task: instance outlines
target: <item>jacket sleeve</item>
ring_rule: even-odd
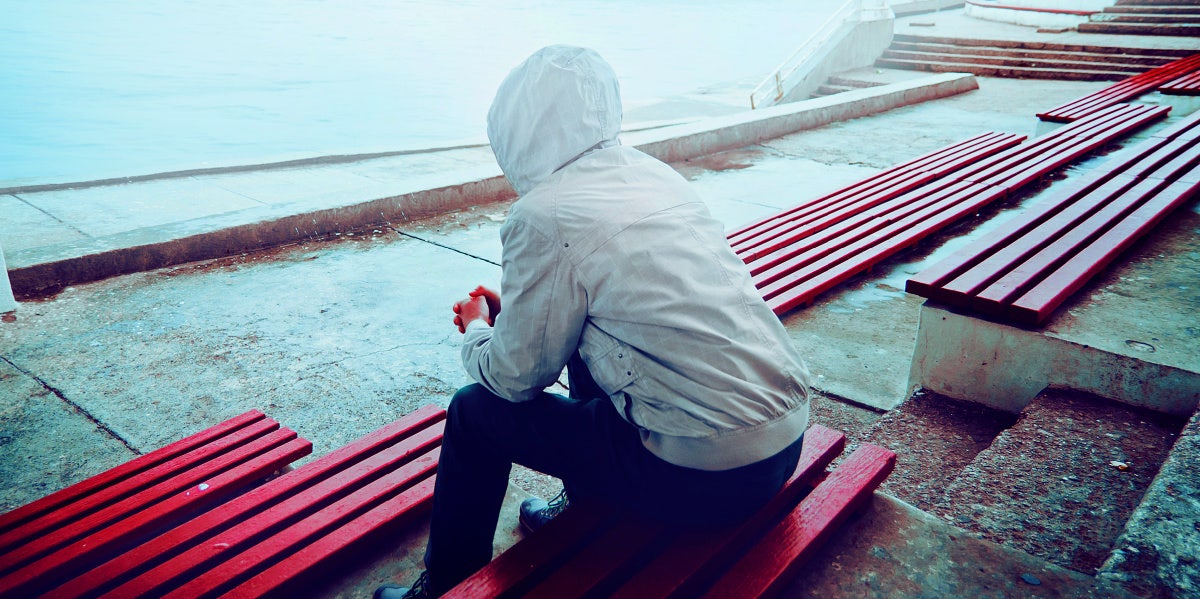
[[[529,223],[511,215],[501,230],[503,247],[501,293],[502,309],[492,328],[476,320],[468,329],[463,339],[462,356],[465,369],[472,378],[497,395],[516,402],[529,400],[557,380],[569,358],[576,350],[587,312],[587,297],[559,243]]]

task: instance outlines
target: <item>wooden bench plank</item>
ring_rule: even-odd
[[[1080,251],[1028,292],[1016,300],[1009,309],[1010,316],[1016,321],[1032,325],[1041,325],[1069,297],[1112,262],[1119,255],[1152,229],[1172,211],[1200,193],[1200,181],[1175,182],[1157,194],[1106,232],[1098,239]]]
[[[894,468],[896,456],[893,452],[871,444],[863,444],[819,485],[777,526],[773,528],[708,591],[706,597],[723,598],[776,596],[788,586],[803,565],[853,512],[862,508],[876,489]]]
[[[746,522],[732,530],[718,534],[701,532],[682,535],[613,593],[613,599],[639,599],[647,597],[696,596],[722,566],[729,563],[797,504],[802,494],[817,482],[826,468],[844,450],[845,434],[814,424],[805,434],[800,460],[794,473],[774,499]]]
[[[1195,72],[1181,76],[1159,86],[1158,91],[1165,94],[1180,95],[1200,95],[1200,72]]]
[[[426,406],[349,444],[226,503],[218,510],[211,510],[111,559],[55,589],[57,597],[90,597],[97,596],[187,550],[200,540],[243,520],[284,499],[305,490],[334,473],[350,468],[363,459],[394,445],[404,452],[422,452],[428,449],[429,439],[417,436],[423,431],[431,430],[434,435],[439,434],[446,411],[435,406]]]
[[[1055,269],[1102,233],[1109,223],[1119,219],[1166,186],[1163,181],[1142,179],[1119,195],[1104,203],[1102,207],[1081,223],[1062,233],[1059,237],[1028,259],[1006,273],[986,288],[975,294],[973,302],[993,311],[999,310],[1027,291],[1049,272]]]
[[[913,244],[943,227],[1005,197],[1007,192],[1002,188],[975,184],[971,184],[955,195],[892,224],[887,228],[840,250],[843,256],[854,256],[853,260],[836,260],[831,257],[827,265],[815,264],[797,273],[794,282],[785,293],[779,293],[767,300],[768,305],[779,315],[798,306],[809,303],[817,296],[857,274],[864,272],[880,261]]]
[[[580,589],[598,591],[608,577],[626,567],[657,540],[667,534],[664,527],[630,519],[622,519],[581,550],[569,563],[553,571],[542,581],[522,596],[528,599],[559,599],[579,594]]]
[[[1174,78],[1200,67],[1200,55],[1192,55],[1149,70],[1141,74],[1130,77],[1098,91],[1036,115],[1043,121],[1069,122],[1085,116],[1109,105],[1128,100],[1152,90]]]
[[[286,428],[280,428],[163,482],[60,528],[53,529],[2,557],[6,574],[0,580],[0,595],[46,583],[73,565],[72,554],[88,555],[76,543],[86,546],[88,536],[112,526],[118,527],[111,533],[99,537],[107,543],[123,540],[125,533],[140,533],[140,527],[159,523],[155,518],[165,518],[219,503],[241,488],[232,486],[204,487],[199,486],[244,462],[251,462],[250,476],[261,478],[279,467],[279,456],[268,453],[296,439],[296,433]],[[304,455],[312,449],[306,440],[298,447],[293,447],[284,457]],[[162,507],[158,507],[159,502],[180,493],[174,502],[169,501]],[[132,530],[126,531],[124,520],[131,518]],[[147,511],[145,522],[137,515]]]
[[[68,504],[102,491],[110,495],[118,495],[130,479],[144,472],[230,434],[251,424],[266,419],[265,414],[256,410],[252,410],[151,452],[138,457],[104,472],[1,515],[0,522],[0,539],[6,538],[9,532],[21,525],[55,511]],[[12,544],[0,540],[0,550]],[[134,484],[145,484],[144,479]],[[25,537],[16,537],[17,541]]]
[[[196,483],[212,470],[212,463],[219,460],[221,465],[230,464],[229,452],[243,457],[245,452],[238,449],[274,434],[279,427],[275,421],[259,421],[197,449],[136,475],[124,484],[99,491],[61,508],[42,518],[28,522],[6,533],[0,541],[0,574],[102,526],[109,519],[133,512]]]
[[[803,203],[793,208],[741,228],[728,236],[731,246],[738,250],[759,245],[762,241],[778,236],[781,224],[814,215],[833,206],[846,205],[864,197],[876,195],[885,189],[900,189],[891,195],[903,193],[935,177],[951,172],[963,165],[1013,146],[1024,140],[1025,136],[992,132],[988,132],[895,166],[861,181],[824,196]],[[777,233],[764,239],[763,234]],[[913,183],[914,179],[921,181]]]
[[[245,598],[256,598],[275,593],[279,588],[294,587],[297,581],[301,582],[319,568],[338,557],[345,551],[364,543],[368,543],[377,536],[411,524],[428,513],[432,506],[435,477],[426,479],[342,526],[333,533],[325,536],[288,555],[287,559],[250,578],[228,592],[221,595],[222,599]]]
[[[1017,219],[1025,222],[1014,224],[1013,231],[1025,231],[1019,236],[1008,234],[1003,244],[998,244],[988,256],[973,267],[943,284],[942,289],[949,294],[974,295],[992,284],[1005,273],[1028,259],[1057,239],[1060,232],[1069,229],[1085,220],[1101,207],[1099,203],[1076,201],[1079,197],[1095,194],[1103,198],[1122,193],[1136,184],[1138,180],[1132,176],[1122,175],[1108,179],[1104,184],[1094,188],[1086,186],[1078,193],[1067,196],[1066,201],[1055,201],[1052,205],[1061,209],[1039,222],[1028,218]],[[1036,226],[1029,226],[1036,222]]]
[[[216,535],[205,545],[205,549],[215,549],[221,561],[215,564],[205,564],[202,571],[165,597],[190,597],[222,593],[247,580],[257,572],[266,569],[327,535],[336,533],[337,529],[432,476],[437,466],[439,448],[419,457],[327,505],[323,505],[314,513],[297,513],[288,519],[284,528],[272,531],[265,539],[247,534],[258,524],[252,521]],[[116,598],[130,595],[120,587],[107,595]],[[231,551],[221,551],[226,545]]]

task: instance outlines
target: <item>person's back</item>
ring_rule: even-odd
[[[682,177],[658,160],[618,143],[622,109],[615,73],[593,50],[555,45],[535,53],[506,77],[488,114],[488,135],[498,162],[519,196],[500,232],[503,244],[501,293],[481,286],[453,306],[455,324],[463,335],[462,354],[465,371],[478,383],[460,389],[449,404],[435,492],[426,560],[428,585],[414,587],[413,595],[443,593],[486,563],[512,463],[517,463],[562,479],[569,497],[594,499],[674,525],[703,528],[726,525],[748,516],[771,499],[796,467],[808,418],[807,373],[782,326],[753,287],[747,269],[728,246],[722,228]],[[546,392],[566,367],[571,379],[571,398]],[[380,587],[376,597],[392,597],[399,588]]]

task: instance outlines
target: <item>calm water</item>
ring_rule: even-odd
[[[81,180],[326,155],[427,147],[483,137],[485,112],[497,85],[511,67],[543,44],[566,43],[593,46],[612,63],[621,78],[626,105],[635,106],[711,84],[764,76],[820,25],[831,8],[819,0],[785,1],[748,0],[687,2],[633,0],[589,1],[444,2],[412,0],[245,0],[169,1],[0,0],[0,186]]]

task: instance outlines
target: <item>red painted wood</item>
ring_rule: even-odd
[[[250,424],[267,418],[261,411],[252,410],[144,455],[16,509],[0,515],[0,534],[4,534],[18,526],[101,490],[107,490],[122,484],[134,476],[240,429]]]
[[[590,543],[567,563],[552,572],[539,584],[521,596],[527,599],[555,599],[580,595],[582,590],[596,590],[608,578],[632,561],[656,540],[665,534],[664,527],[638,520],[622,519],[614,526],[603,531],[597,539]]]
[[[1200,67],[1200,55],[1193,55],[1163,65],[1126,79],[1096,92],[1037,115],[1042,120],[1061,122],[1068,122],[1085,116],[1103,107],[1130,99],[1152,90],[1175,78]]]
[[[1014,301],[1008,313],[1016,321],[1032,325],[1042,325],[1064,301],[1115,260],[1118,256],[1151,230],[1171,212],[1197,195],[1200,190],[1200,182],[1177,182],[1163,190],[1111,228],[1099,238],[1081,250],[1027,293]]]
[[[750,544],[796,505],[802,494],[814,484],[827,466],[842,452],[845,442],[845,434],[814,424],[805,434],[801,456],[795,472],[776,497],[748,521],[732,530],[719,533],[695,533],[682,535],[614,592],[613,599],[640,599],[646,597],[695,596],[707,582],[707,575],[723,569]]]
[[[952,222],[978,210],[986,205],[1002,199],[1006,194],[1004,189],[975,184],[942,201],[893,224],[886,229],[839,250],[843,257],[853,256],[852,260],[830,260],[830,264],[819,267],[814,264],[808,272],[802,271],[797,274],[796,281],[786,293],[781,293],[766,301],[776,314],[782,314],[798,306],[810,303],[815,297],[918,241]]]
[[[0,580],[0,595],[11,593],[25,594],[25,590],[69,571],[74,553],[84,560],[93,553],[87,547],[90,534],[101,532],[94,537],[108,544],[135,535],[155,523],[154,519],[181,515],[189,510],[218,503],[238,488],[218,487],[204,489],[200,487],[227,471],[296,439],[296,433],[286,428],[281,428],[178,475],[174,478],[147,489],[123,502],[114,504],[29,542],[3,557],[8,572]],[[260,478],[278,467],[273,460],[251,465],[251,474],[257,474]],[[301,455],[312,448],[306,443],[292,450]],[[178,493],[182,496],[173,501],[160,502]],[[106,527],[117,527],[110,533],[101,533]]]
[[[288,555],[286,559],[257,574],[221,596],[223,598],[255,598],[277,593],[279,589],[287,587],[294,589],[297,582],[302,582],[332,560],[336,560],[343,554],[371,541],[375,536],[410,525],[426,515],[431,508],[435,478],[428,478],[337,529],[334,533],[325,536]],[[303,589],[298,589],[292,594],[303,596]],[[185,591],[180,596],[189,596]]]
[[[429,435],[440,437],[446,411],[435,406],[426,406],[353,442],[222,505],[159,535],[153,539],[120,555],[59,587],[54,593],[59,597],[91,597],[107,591],[117,584],[160,564],[190,548],[202,539],[255,515],[267,507],[305,490],[334,474],[361,464],[362,460],[393,446],[392,452],[424,452],[429,446]]]
[[[252,520],[211,537],[203,546],[218,563],[205,562],[202,570],[180,581],[184,585],[163,595],[167,597],[191,597],[224,592],[270,566],[340,528],[433,475],[436,470],[440,447],[363,486],[312,513],[290,513],[280,528],[271,527],[267,538],[253,534],[259,530],[259,522]],[[113,598],[129,596],[122,586],[104,596]]]
[[[943,175],[972,162],[1020,143],[1025,136],[989,132],[947,147],[894,167],[837,191],[805,203],[742,228],[729,235],[730,244],[747,262],[754,257],[745,255],[750,250],[795,228],[780,227],[786,223],[803,223],[832,212],[840,207],[850,205],[863,198],[877,196],[890,190],[888,197],[893,197],[927,181],[934,177]],[[772,251],[771,249],[759,249],[755,256]]]
[[[1154,155],[1158,162],[1155,166],[1154,170],[1144,173],[1145,178],[1174,180],[1186,175],[1185,173],[1193,170],[1200,158],[1200,144],[1196,144],[1197,140],[1175,140],[1170,144]]]
[[[835,470],[786,517],[747,552],[704,596],[713,598],[766,597],[777,595],[786,588],[804,562],[814,554],[849,516],[871,498],[874,491],[893,470],[896,458],[895,452],[865,443]]]
[[[533,536],[524,539],[496,558],[486,566],[445,594],[444,598],[470,598],[497,597],[520,591],[546,576],[555,564],[564,561],[581,550],[598,530],[611,527],[617,518],[611,509],[593,504],[573,504],[570,508],[548,523]]]
[[[1056,240],[975,295],[975,303],[990,304],[989,309],[1001,309],[1028,290],[1073,255],[1100,235],[1110,223],[1117,221],[1166,186],[1163,181],[1143,179],[1120,195],[1108,201],[1083,222],[1062,233]]]
[[[5,551],[0,557],[0,573],[8,572],[111,522],[149,506],[167,496],[212,476],[215,468],[227,467],[253,453],[245,447],[261,450],[261,441],[269,438],[274,446],[295,437],[295,432],[287,431],[285,439],[274,434],[279,424],[273,421],[259,421],[210,443],[134,476],[126,484],[98,491],[41,518],[17,527],[5,535],[0,545]]]

